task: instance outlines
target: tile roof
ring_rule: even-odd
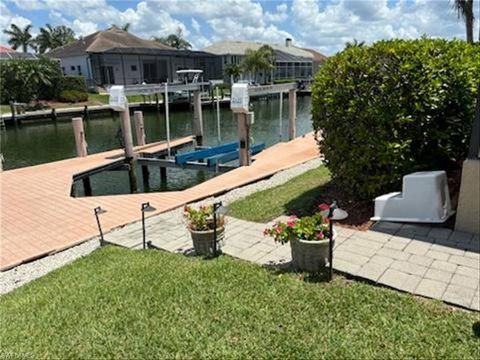
[[[218,55],[243,55],[247,49],[257,50],[258,49],[265,44],[264,43],[241,41],[229,40],[225,40],[213,44],[203,49],[203,51],[209,52]],[[305,50],[294,46],[288,46],[277,44],[268,44],[275,50],[280,51],[286,54],[296,57],[308,58],[313,60],[314,55],[310,52]]]
[[[130,33],[113,26],[106,30],[96,32],[76,41],[64,46],[54,49],[46,54],[50,57],[59,58],[85,55],[87,53],[100,53],[109,51],[111,49],[126,48],[168,50],[175,50],[170,47],[151,40],[142,39]]]

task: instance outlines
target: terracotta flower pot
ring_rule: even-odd
[[[213,255],[214,243],[214,233],[213,229],[206,231],[198,231],[190,230],[191,236],[193,242],[193,246],[196,254],[206,256]],[[223,236],[225,228],[221,227],[217,229],[217,251],[220,250],[220,244],[221,244],[220,240]]]
[[[307,241],[307,240],[294,239],[290,241],[292,259],[292,263],[295,269],[312,273],[316,273],[324,269],[328,261],[329,255],[329,240],[328,238],[324,240]],[[333,230],[333,244],[335,244],[336,232]]]

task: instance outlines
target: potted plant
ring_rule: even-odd
[[[285,222],[276,222],[272,227],[264,229],[264,235],[273,237],[275,241],[284,244],[290,241],[292,259],[292,263],[295,268],[299,270],[314,273],[318,272],[324,268],[329,257],[329,242],[330,232],[329,219],[318,212],[311,216],[307,216],[300,218],[292,216]],[[333,241],[337,233],[333,230]]]
[[[215,251],[219,249],[220,243],[215,244],[215,236],[218,239],[223,237],[225,226],[225,216],[221,214],[217,214],[214,220],[214,205],[201,205],[198,209],[188,206],[184,206],[184,217],[187,223],[187,227],[190,232],[193,243],[194,250],[197,255],[201,255],[208,256],[215,255]],[[214,225],[216,221],[216,230],[215,232]]]

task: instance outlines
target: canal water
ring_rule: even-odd
[[[76,153],[71,121],[60,121],[56,123],[49,122],[25,124],[17,128],[11,127],[0,131],[1,146],[0,151],[4,156],[4,170],[30,166],[75,157]],[[288,141],[288,98],[283,99],[283,113],[282,130],[280,139],[279,98],[267,100],[263,99],[254,101],[255,122],[250,132],[254,143],[264,142],[268,147],[280,141]],[[117,135],[119,124],[118,116],[107,115],[103,117],[96,117],[84,123],[89,154],[115,149],[121,147]],[[138,180],[139,191],[168,191],[185,189],[208,179],[215,175],[210,172],[178,169],[167,169],[167,183],[160,183],[159,168],[150,167],[150,189],[144,189],[140,172]],[[127,171],[112,171],[91,176],[93,195],[101,195],[129,193],[128,176]],[[166,140],[165,112],[144,112],[144,119],[147,142]],[[185,111],[170,112],[171,139],[192,135],[193,111]],[[297,97],[297,137],[312,131],[310,97]],[[204,145],[218,145],[218,138],[216,120],[216,110],[210,105],[203,108],[204,134]],[[221,108],[221,142],[237,141],[237,123],[229,108]],[[82,186],[76,186],[76,196],[83,196]],[[135,135],[134,128],[131,132]]]

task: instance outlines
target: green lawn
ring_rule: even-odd
[[[7,105],[2,104],[1,106],[0,104],[0,113],[10,113],[11,111],[10,107],[11,106]]]
[[[480,320],[478,314],[451,309],[438,302],[418,300],[409,295],[337,277],[332,283],[305,281],[298,274],[280,273],[225,256],[210,261],[152,250],[134,251],[113,247],[106,247],[0,298],[1,324],[0,330],[1,346],[0,354],[24,354],[30,358],[85,358],[135,358],[139,359],[162,358],[284,358],[301,357],[310,359],[423,358],[474,359],[480,344],[471,327]]]
[[[301,215],[306,212],[310,212],[315,205],[319,197],[322,193],[322,186],[330,181],[330,176],[326,167],[321,166],[296,177],[279,186],[255,193],[241,200],[236,201],[229,205],[231,216],[251,221],[262,222],[267,222],[283,214],[293,214]]]

